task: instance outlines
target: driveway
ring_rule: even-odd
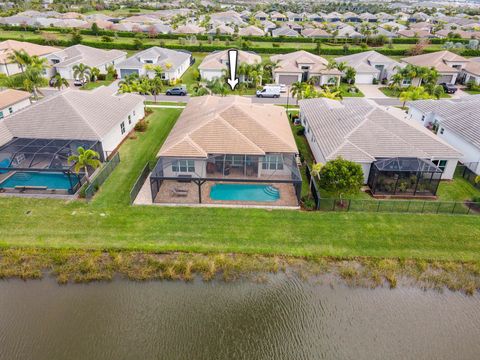
[[[366,98],[376,99],[380,99],[389,98],[384,93],[379,90],[380,85],[360,84],[356,84],[356,87],[363,93]]]

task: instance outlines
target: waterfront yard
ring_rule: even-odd
[[[129,205],[129,192],[144,165],[149,161],[153,161],[158,150],[180,113],[180,109],[156,109],[149,119],[150,124],[147,132],[126,141],[120,149],[121,163],[103,186],[92,202],[17,198],[0,198],[1,215],[0,220],[0,247],[76,248],[109,250],[114,249],[157,251],[173,251],[266,254],[280,254],[298,256],[318,256],[355,257],[359,256],[480,261],[480,216],[468,216],[399,214],[311,212],[274,210],[210,208],[176,208]]]

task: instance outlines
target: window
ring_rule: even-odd
[[[13,107],[9,107],[8,110],[11,115],[13,112]]]
[[[194,160],[176,160],[172,162],[172,171],[175,172],[195,172],[195,164]]]
[[[121,131],[122,136],[125,132],[125,125],[123,121],[120,125]]]
[[[128,115],[128,123],[131,124],[131,115]]]
[[[153,60],[145,60],[144,63],[149,64],[153,64]]]
[[[402,85],[411,85],[412,80],[408,78],[406,78],[402,80]]]
[[[3,111],[0,111],[0,119],[3,119],[4,117]]]
[[[283,160],[282,155],[266,155],[263,160],[262,167],[263,170],[283,170]]]
[[[444,134],[444,128],[440,128],[440,134]]]
[[[229,163],[230,163],[231,166],[236,167],[234,166],[240,167],[238,166],[243,166],[244,160],[244,156],[242,155],[228,155],[225,157],[225,161]]]
[[[431,162],[436,165],[441,171],[442,169],[442,173],[445,169],[447,164],[447,160],[435,160]]]
[[[301,69],[304,70],[309,70],[310,68],[310,66],[301,66]]]
[[[422,115],[421,121],[424,122],[425,118],[425,115]]]

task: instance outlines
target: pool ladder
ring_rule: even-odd
[[[280,193],[279,191],[276,187],[272,186],[268,186],[264,188],[264,192],[269,195],[273,197],[278,198],[280,197]]]

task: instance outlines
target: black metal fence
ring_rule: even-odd
[[[106,180],[120,162],[120,156],[118,152],[100,169],[97,175],[93,178],[91,182],[86,188],[84,194],[87,200],[91,199],[101,186]]]
[[[137,179],[130,192],[130,204],[133,204],[147,178],[151,171],[149,162],[144,167],[142,171]]]
[[[307,164],[306,167],[306,176],[308,183],[309,189],[315,202],[315,207],[318,211],[320,209],[321,203],[320,192],[318,187],[316,183],[316,181],[311,181],[311,172],[310,168]]]
[[[404,213],[413,213],[446,214],[480,214],[480,203],[466,202],[446,202],[426,200],[388,200],[350,199],[343,199],[321,198],[320,203],[319,210],[328,211],[342,211],[346,212],[350,211],[361,212],[381,212]]]
[[[471,168],[477,168],[478,170],[478,163],[471,163],[467,164],[459,164],[457,165],[456,174],[461,176],[469,182],[475,187],[480,190],[480,183],[475,182],[475,180],[479,175],[472,171]]]

